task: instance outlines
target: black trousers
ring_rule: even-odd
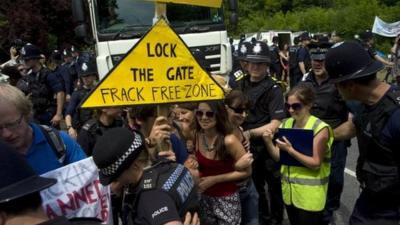
[[[315,212],[308,211],[301,209],[298,208],[292,205],[287,205],[285,204],[286,209],[290,223],[292,225],[320,225],[322,219],[323,211]]]
[[[396,225],[400,224],[400,200],[398,196],[394,197],[375,196],[371,193],[365,190],[363,190],[357,200],[350,218],[349,224],[352,225]]]
[[[259,195],[259,208],[260,224],[273,224],[275,223],[280,224],[283,219],[283,204],[280,173],[280,165],[271,158],[269,156],[264,146],[256,148],[257,150],[253,152],[255,160],[253,163],[253,171],[252,175],[255,186]],[[266,183],[268,187],[268,193],[266,192],[265,187]]]

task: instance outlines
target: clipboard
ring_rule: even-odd
[[[313,156],[313,142],[314,134],[313,130],[306,129],[286,128],[279,128],[278,132],[276,133],[275,138],[281,138],[284,136],[289,140],[293,147],[295,149],[301,153],[308,156]],[[280,163],[284,165],[306,167],[291,156],[285,151],[280,151]]]

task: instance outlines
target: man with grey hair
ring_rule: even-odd
[[[8,144],[21,154],[23,154],[34,169],[36,173],[41,174],[45,173],[71,163],[84,159],[86,156],[79,145],[64,132],[60,132],[49,127],[30,122],[32,115],[32,104],[28,98],[18,89],[8,84],[0,83],[0,139]]]

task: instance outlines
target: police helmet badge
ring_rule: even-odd
[[[88,69],[88,67],[85,62],[84,62],[81,67],[82,71],[87,71]]]
[[[262,47],[261,47],[260,43],[256,43],[256,44],[253,48],[253,52],[257,54],[258,54],[262,51]]]
[[[22,55],[26,55],[26,52],[25,47],[22,47],[20,51],[20,52]]]
[[[63,55],[67,56],[65,55],[67,55],[67,51],[65,49],[63,52]]]
[[[244,45],[241,45],[240,51],[242,54],[246,54],[247,53],[247,49],[246,45],[242,44]]]

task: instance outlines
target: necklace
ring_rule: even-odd
[[[208,152],[210,152],[214,151],[215,145],[214,147],[214,143],[216,139],[215,137],[214,140],[210,146],[209,144],[206,137],[204,133],[202,133],[203,144],[205,148]]]

